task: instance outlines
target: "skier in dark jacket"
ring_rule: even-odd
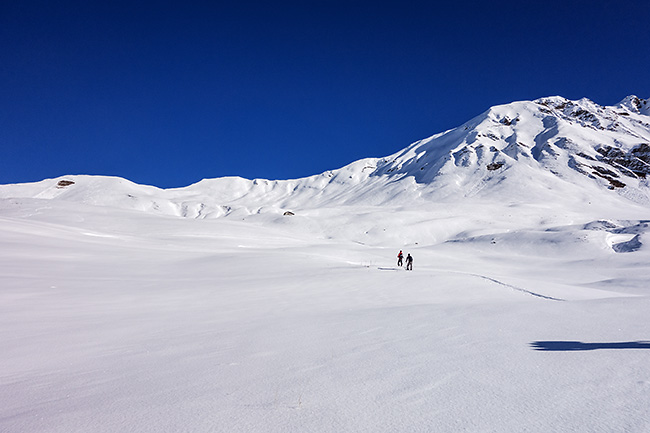
[[[398,255],[397,256],[398,259],[397,266],[402,266],[403,262],[403,254],[401,250],[400,250]]]
[[[409,252],[406,258],[406,270],[412,270],[412,267],[413,259]]]

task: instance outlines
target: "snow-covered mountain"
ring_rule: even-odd
[[[237,217],[263,213],[282,214],[287,211],[299,212],[303,209],[347,205],[412,205],[422,202],[457,200],[465,196],[520,201],[546,201],[561,195],[567,199],[580,197],[589,200],[605,200],[622,198],[641,204],[650,204],[650,188],[647,177],[650,173],[650,102],[631,95],[615,106],[603,107],[587,99],[571,101],[561,97],[550,97],[493,107],[461,126],[416,142],[388,157],[362,159],[339,169],[306,178],[290,180],[251,180],[235,177],[207,179],[187,187],[166,190],[135,184],[124,179],[98,176],[65,176],[30,184],[0,186],[0,198],[32,198],[62,200],[196,218],[207,218],[233,215]]]
[[[415,143],[391,156],[360,160],[345,167],[302,179],[273,181],[230,178],[205,180],[184,188],[164,190],[113,177],[67,176],[34,183],[0,187],[0,432],[226,431],[231,432],[400,432],[407,431],[650,432],[648,350],[650,295],[650,203],[647,183],[650,124],[648,102],[631,96],[612,108],[554,97],[494,107],[459,127]],[[395,264],[399,249],[415,258],[412,272]]]

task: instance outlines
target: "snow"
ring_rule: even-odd
[[[310,225],[294,216],[262,221],[195,220],[49,201],[23,199],[20,204],[2,200],[0,331],[3,353],[0,363],[0,430],[13,432],[128,431],[324,431],[646,431],[650,426],[650,371],[647,367],[650,256],[645,246],[628,253],[617,253],[610,247],[630,235],[614,233],[635,222],[643,240],[647,224],[629,220],[637,211],[619,212],[624,219],[585,227],[591,215],[571,224],[553,209],[510,207],[506,216],[499,204],[477,203],[430,207],[426,213],[385,208],[372,215],[351,211],[370,232],[365,245],[348,223],[327,225],[319,219],[345,221],[349,216],[313,210]],[[395,256],[400,247],[415,257],[413,273],[395,267]],[[399,226],[410,242],[397,245]],[[591,212],[611,216],[615,211],[602,208]]]
[[[415,143],[392,157],[366,159],[334,171],[304,179],[274,181],[234,178],[205,180],[185,188],[165,190],[108,177],[66,176],[33,184],[0,186],[0,432],[194,431],[199,432],[428,432],[432,431],[639,432],[650,431],[650,324],[646,318],[650,305],[650,217],[643,182],[632,184],[638,195],[623,194],[564,165],[562,159],[545,161],[519,154],[502,173],[480,171],[489,153],[469,152],[468,165],[457,165],[453,155],[469,144],[467,133],[500,149],[514,132],[525,146],[546,129],[533,102],[495,107],[462,127]],[[570,138],[582,153],[589,143],[560,119],[556,138]],[[413,272],[395,266],[399,249],[414,256]],[[615,139],[632,147],[634,139],[619,131]],[[576,151],[557,146],[559,156],[572,157]],[[494,126],[506,116],[520,126]],[[426,161],[431,172],[418,177],[415,172]]]

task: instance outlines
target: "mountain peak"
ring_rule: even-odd
[[[642,99],[634,95],[629,95],[616,105],[620,108],[626,109],[634,113],[644,114],[646,115],[650,114],[650,102],[646,99]]]
[[[548,106],[555,108],[563,108],[569,101],[568,99],[560,96],[551,96],[549,97],[539,98],[533,101],[533,102],[541,105]]]
[[[650,178],[650,119],[644,115],[647,102],[635,97],[626,98],[629,109],[602,106],[587,98],[573,101],[558,95],[530,101],[520,101],[493,107],[460,127],[416,143],[390,158],[391,162],[378,173],[413,177],[420,184],[429,184],[435,187],[438,196],[489,194],[517,194],[537,188],[541,194],[554,189],[570,189],[585,191],[593,187],[605,187],[637,202],[650,203],[650,191],[646,178]]]

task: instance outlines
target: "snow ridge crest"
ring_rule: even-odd
[[[387,157],[362,159],[339,169],[300,179],[271,181],[260,179],[227,178],[207,179],[187,187],[166,190],[134,184],[123,179],[93,176],[67,176],[31,184],[0,186],[0,198],[19,197],[72,201],[168,214],[193,218],[203,218],[271,213],[282,215],[288,210],[357,204],[364,205],[411,205],[420,201],[435,202],[477,196],[489,199],[531,201],[556,200],[558,196],[608,198],[650,206],[650,121],[648,100],[631,95],[612,107],[601,106],[586,98],[575,101],[556,96],[495,106],[458,127],[418,141]]]

